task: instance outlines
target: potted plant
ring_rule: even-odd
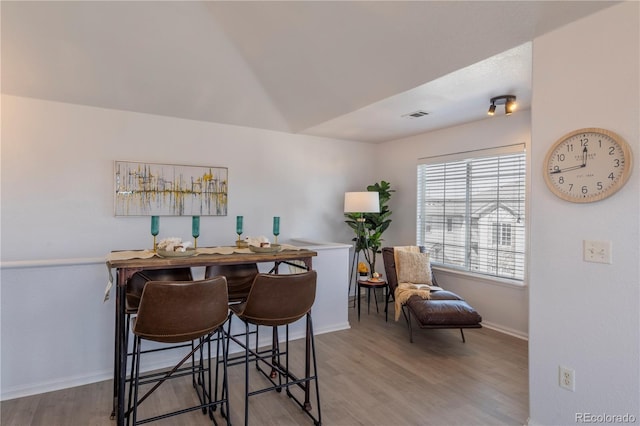
[[[392,213],[387,205],[391,197],[391,193],[396,191],[391,189],[390,183],[384,181],[367,186],[367,191],[375,191],[379,193],[380,213],[363,213],[364,222],[360,226],[358,220],[362,215],[357,213],[346,213],[347,220],[344,222],[353,229],[356,235],[353,239],[355,246],[356,253],[363,252],[365,259],[369,266],[369,270],[372,276],[377,273],[376,266],[376,255],[381,252],[382,244],[382,235],[390,225],[391,221],[389,218]]]

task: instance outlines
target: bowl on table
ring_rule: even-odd
[[[273,253],[278,252],[282,250],[282,246],[279,244],[272,244],[269,246],[261,247],[250,245],[249,248],[252,252],[259,253]]]
[[[197,253],[195,248],[188,248],[184,251],[170,251],[159,249],[157,251],[158,256],[165,258],[171,258],[188,257],[193,256]]]

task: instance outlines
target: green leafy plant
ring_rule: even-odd
[[[346,213],[344,217],[347,217],[346,224],[353,229],[356,235],[351,241],[355,241],[355,248],[356,252],[363,252],[366,261],[369,265],[371,273],[376,272],[376,255],[381,252],[382,244],[383,240],[382,235],[388,228],[391,222],[389,218],[392,213],[387,205],[393,192],[389,183],[384,181],[367,186],[367,191],[375,191],[379,193],[380,213]],[[361,226],[357,220],[362,216],[364,220]]]

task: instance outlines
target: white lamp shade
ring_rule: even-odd
[[[346,192],[344,200],[344,213],[380,213],[379,198],[379,193],[374,191],[369,191],[367,192]]]

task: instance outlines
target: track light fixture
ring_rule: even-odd
[[[505,105],[505,114],[509,115],[515,111],[517,105],[516,102],[516,96],[512,95],[503,95],[495,97],[490,99],[491,104],[488,111],[488,115],[495,115],[496,105]]]

